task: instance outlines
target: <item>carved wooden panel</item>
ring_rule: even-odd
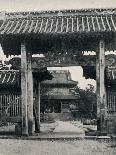
[[[49,52],[49,55],[45,55],[45,57],[36,57],[32,58],[32,68],[34,69],[38,69],[42,67],[58,67],[62,66],[60,67],[69,66],[96,66],[96,55],[75,55],[69,54],[71,55],[67,54],[63,55],[60,53],[54,54],[50,54]],[[110,55],[107,55],[105,56],[106,60],[105,62],[106,66],[115,66],[116,64],[116,55],[112,55],[114,54]],[[9,64],[11,64],[13,69],[20,69],[21,59],[19,58],[14,58],[9,61]]]
[[[41,58],[36,57],[32,58],[32,68],[37,69],[42,67],[43,68],[47,66],[47,63],[45,58]]]

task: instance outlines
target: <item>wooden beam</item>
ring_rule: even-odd
[[[32,56],[31,52],[28,52],[27,50],[27,97],[28,109],[27,107],[28,115],[28,129],[29,135],[32,135],[33,133],[33,82],[32,67],[32,62],[31,64],[32,60]]]
[[[105,123],[106,115],[106,97],[105,82],[105,77],[104,72],[105,74],[105,47],[104,47],[105,45],[104,40],[100,40],[99,43],[99,47],[96,53],[96,78],[97,90],[96,95],[97,93],[97,122],[98,120],[97,126],[97,130],[101,133],[107,132],[106,131],[106,127]]]
[[[24,135],[28,135],[28,125],[27,110],[27,66],[26,51],[26,47],[25,42],[22,42],[21,45],[21,90],[22,106],[22,134]]]

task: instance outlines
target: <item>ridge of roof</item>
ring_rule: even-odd
[[[70,9],[58,10],[54,10],[38,11],[27,11],[15,12],[11,12],[1,11],[0,14],[0,20],[2,20],[12,18],[30,18],[35,16],[42,17],[46,17],[61,16],[82,15],[101,15],[116,14],[116,8],[87,8],[87,9],[85,8],[83,9]]]
[[[60,73],[58,74],[63,73],[68,73],[70,71],[68,70],[51,70],[50,68],[49,72],[52,73]]]
[[[27,11],[13,12],[6,12],[6,14],[18,14],[23,13],[24,14],[31,13],[36,14],[37,13],[41,14],[42,12],[42,14],[47,13],[56,13],[63,12],[61,13],[71,12],[69,13],[74,12],[80,12],[95,11],[97,13],[96,11],[102,12],[103,11],[116,11],[116,10],[115,6],[114,8],[89,8],[75,9],[68,9],[54,10],[47,10],[33,11]],[[1,11],[4,12],[6,11]]]
[[[72,81],[71,74],[69,71],[70,70],[49,70],[49,71],[53,76],[54,78],[51,80],[47,80],[42,82],[42,84],[49,84],[47,85],[51,84],[49,85],[60,84],[73,85],[77,85],[78,82],[73,80]]]

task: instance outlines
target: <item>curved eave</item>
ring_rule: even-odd
[[[47,87],[58,87],[56,88],[63,87],[69,87],[67,88],[75,87],[77,84],[77,82],[73,83],[67,83],[69,82],[65,83],[41,83],[42,86]]]
[[[62,39],[69,37],[71,38],[69,39],[73,38],[80,39],[84,38],[83,39],[87,37],[87,38],[91,37],[94,38],[92,37],[102,38],[100,37],[104,38],[109,36],[109,37],[115,34],[116,34],[116,30],[113,30],[109,31],[94,31],[96,32],[91,31],[87,32],[88,31],[72,32],[54,32],[56,33],[52,32],[46,33],[45,32],[39,33],[18,33],[14,34],[10,33],[11,34],[3,33],[5,34],[0,34],[0,39],[1,41],[7,38],[8,39],[20,39],[18,40],[24,39],[22,40],[34,39],[38,40],[41,39],[39,38],[44,39],[44,37],[47,37],[51,39],[57,38]]]
[[[71,95],[54,95],[44,96],[45,95],[41,96],[41,99],[45,99],[49,100],[51,99],[58,100],[56,99],[61,100],[78,100],[79,98],[75,96]]]

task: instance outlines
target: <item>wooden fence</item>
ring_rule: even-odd
[[[109,116],[113,116],[111,117],[116,116],[116,92],[111,92],[110,90],[107,94],[107,115]]]
[[[0,94],[0,114],[1,116],[6,115],[8,117],[12,117],[21,116],[21,99],[20,94],[16,94],[12,93],[10,94]]]

